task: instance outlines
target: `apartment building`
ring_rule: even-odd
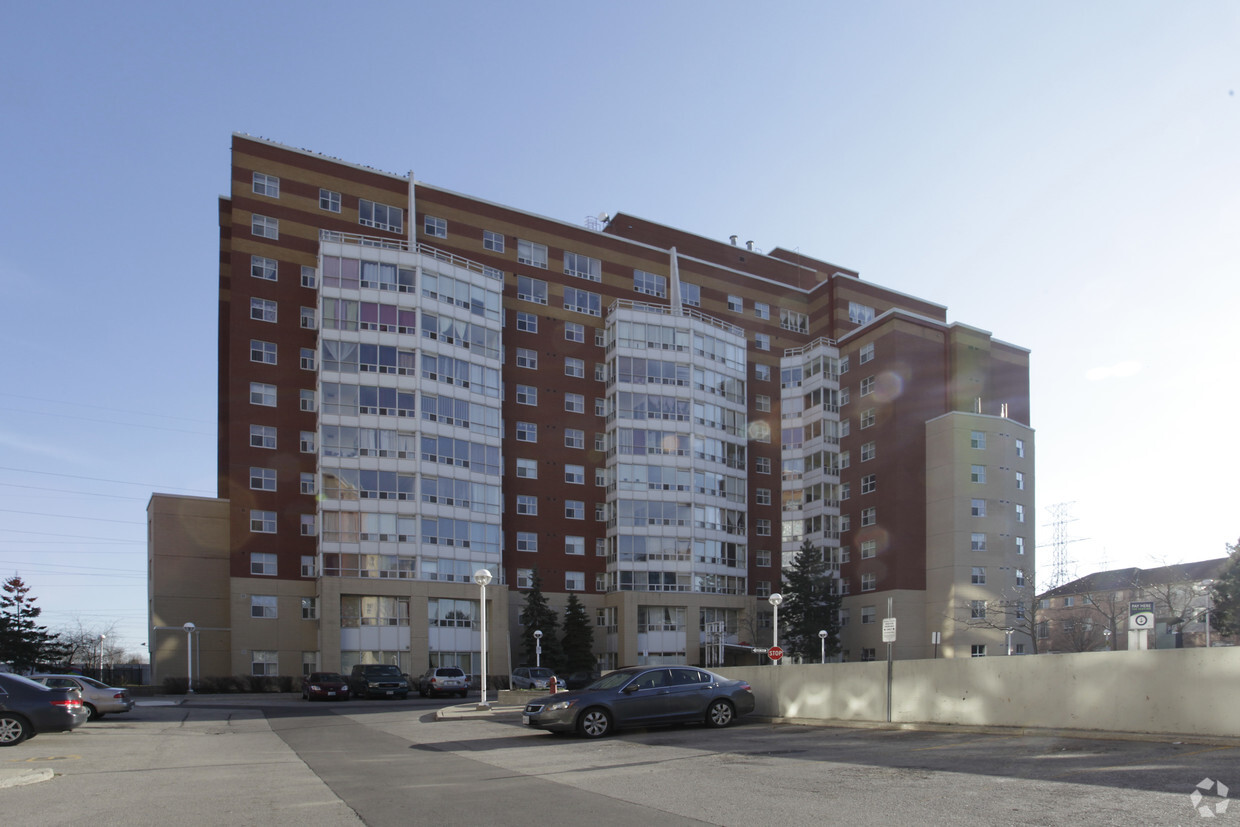
[[[1002,625],[983,628],[960,614],[1010,612],[1013,595],[1032,588],[1034,473],[1026,350],[946,319],[945,307],[864,281],[858,272],[792,251],[706,238],[625,214],[576,224],[543,217],[353,163],[239,134],[233,136],[230,191],[220,199],[218,500],[153,495],[149,509],[150,619],[156,675],[293,675],[375,661],[398,663],[410,673],[443,663],[479,671],[481,593],[472,572],[487,568],[488,672],[504,675],[516,662],[517,618],[535,569],[554,607],[575,593],[596,620],[595,651],[600,667],[659,662],[706,664],[749,662],[772,640],[770,594],[780,589],[781,569],[807,538],[826,555],[843,594],[841,644],[848,659],[876,658],[888,605],[899,622],[896,657],[985,655],[1005,640]]]

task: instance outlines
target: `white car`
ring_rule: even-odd
[[[96,680],[79,675],[35,674],[29,679],[53,688],[76,689],[80,691],[83,705],[88,710],[89,716],[87,720],[92,721],[100,718],[107,714],[128,712],[133,708],[134,702],[127,689],[108,686]]]
[[[511,674],[510,685],[512,689],[549,689],[550,680],[555,675],[554,670],[546,667],[519,667]],[[556,676],[557,688],[561,690],[565,689],[567,685],[563,678]]]

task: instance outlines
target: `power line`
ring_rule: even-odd
[[[143,428],[145,430],[190,434],[201,436],[214,436],[206,432],[152,425],[144,423],[119,421],[42,411],[34,411],[16,408],[0,408],[3,411],[35,415],[41,417],[55,417],[118,426]]]
[[[51,492],[69,494],[80,496],[87,496],[117,499],[140,502],[147,498],[95,492],[77,491],[66,489],[31,486],[21,483],[0,482],[0,486],[20,488],[29,491],[36,491]]]
[[[167,414],[159,414],[146,411],[141,411],[93,405],[77,402],[72,402],[25,395],[0,392],[0,397],[5,397],[57,404],[67,405],[75,407],[109,411],[113,412],[177,420],[207,424],[214,424],[214,421],[187,417],[180,417]]]
[[[115,484],[136,486],[152,490],[183,491],[214,495],[214,491],[177,486],[159,485],[147,482],[136,482],[65,474],[4,466],[0,466],[0,470],[28,474],[35,474]]]
[[[13,513],[31,516],[39,516],[92,521],[145,526],[146,521],[130,521],[105,518],[89,517],[82,516],[28,511],[12,509],[0,509],[0,513]]]

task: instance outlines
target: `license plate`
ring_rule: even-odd
[[[386,694],[389,695],[394,695],[394,690],[387,690]]]
[[[328,691],[327,694],[329,696],[335,696],[337,692],[333,691]]]
[[[522,721],[523,725],[527,725],[530,723],[530,719],[528,715],[523,715],[522,717]]]

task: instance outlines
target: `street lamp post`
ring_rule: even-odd
[[[100,634],[99,639],[100,643],[99,648],[99,681],[104,681],[103,675],[104,663],[104,642],[106,638],[106,635]]]
[[[1012,656],[1012,637],[1015,630],[1011,628],[1005,629],[1006,643],[1006,652],[1007,656]]]
[[[535,630],[533,633],[536,643],[535,653],[536,655],[536,667],[540,667],[541,651],[541,640],[543,636],[543,632],[540,630]]]
[[[490,709],[487,699],[487,639],[486,616],[486,588],[492,579],[492,575],[488,569],[479,569],[474,574],[473,579],[480,587],[480,623],[481,639],[480,643],[481,665],[480,681],[481,695],[480,701],[476,708],[481,711]]]
[[[1205,608],[1205,642],[1206,648],[1211,648],[1211,629],[1210,625],[1211,605],[1211,590],[1215,580],[1208,579],[1201,582],[1200,586],[1204,591],[1206,603]]]
[[[821,630],[817,633],[820,639],[821,649],[821,663],[825,665],[825,642],[828,636],[828,632],[825,630]]]
[[[781,593],[774,593],[769,596],[768,600],[773,608],[773,644],[772,648],[778,647],[778,609],[783,600]],[[778,659],[774,662],[776,666],[780,665],[782,659]]]
[[[187,622],[182,626],[187,634],[187,694],[194,694],[193,685],[193,635],[196,628],[195,624],[191,622]]]

